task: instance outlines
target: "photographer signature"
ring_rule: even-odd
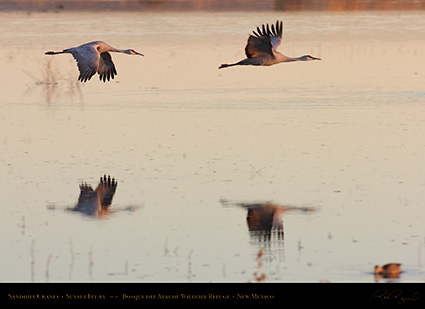
[[[418,292],[411,293],[411,294],[407,296],[403,295],[404,294],[403,290],[399,289],[391,291],[390,291],[386,289],[381,289],[376,291],[371,295],[371,299],[380,301],[383,304],[395,303],[396,304],[405,304],[409,302],[413,302],[418,301],[420,297],[420,293]]]

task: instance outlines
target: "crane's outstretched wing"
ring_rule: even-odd
[[[250,35],[247,44],[245,48],[245,52],[248,58],[252,58],[261,54],[266,54],[273,57],[273,53],[276,52],[281,43],[282,38],[283,26],[282,21],[277,21],[275,25],[263,24],[261,29],[257,26],[257,32],[253,31],[254,35]]]
[[[64,51],[70,52],[73,56],[77,62],[80,74],[78,80],[84,82],[91,79],[92,76],[97,72],[99,65],[99,60],[100,56],[98,50],[92,45],[87,44],[76,48],[72,48]]]
[[[104,52],[100,54],[100,59],[98,68],[97,72],[99,73],[99,77],[104,83],[107,79],[109,81],[111,78],[114,79],[114,75],[118,75],[114,64],[112,60],[111,56],[108,52]]]
[[[102,208],[107,208],[111,205],[114,194],[116,190],[117,184],[116,180],[115,179],[110,177],[110,176],[106,177],[106,175],[103,175],[105,176],[100,178],[100,182],[95,191],[99,198],[101,205]]]

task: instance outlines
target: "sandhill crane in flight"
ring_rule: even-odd
[[[257,32],[253,31],[253,35],[249,36],[245,50],[247,58],[232,64],[222,64],[219,69],[237,65],[245,65],[268,66],[283,62],[304,61],[321,60],[320,58],[312,57],[310,54],[295,58],[286,56],[279,52],[277,50],[281,43],[282,39],[283,24],[282,21],[277,21],[275,26],[273,23],[271,26],[262,24],[262,29],[257,26]]]
[[[102,217],[110,212],[109,207],[111,205],[114,194],[116,190],[117,185],[117,181],[109,176],[104,175],[104,176],[100,178],[100,182],[94,191],[91,186],[86,183],[80,184],[80,193],[77,204],[72,210],[81,212],[86,215],[97,217]]]
[[[139,53],[132,49],[122,50],[117,49],[101,41],[95,41],[93,42],[87,43],[80,46],[63,50],[59,52],[49,51],[44,54],[48,55],[52,55],[68,53],[72,54],[77,62],[80,74],[78,80],[82,82],[85,82],[91,79],[91,77],[97,73],[99,74],[99,78],[104,82],[107,80],[114,79],[114,76],[118,74],[109,52],[118,52],[127,54],[144,56],[143,54]]]

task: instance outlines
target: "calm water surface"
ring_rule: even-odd
[[[374,282],[373,269],[376,264],[399,262],[405,271],[396,282],[413,282],[425,280],[424,186],[425,182],[425,61],[425,21],[421,12],[303,13],[68,13],[0,13],[0,56],[2,60],[0,117],[1,225],[0,280],[10,282],[83,281],[160,282],[255,282],[254,272],[265,273],[265,282]],[[247,36],[256,25],[281,19],[285,22],[283,53],[293,57],[308,54],[324,59],[319,62],[281,64],[268,68],[240,67],[218,70],[218,65],[242,60]],[[60,50],[94,40],[103,40],[118,48],[132,48],[147,55],[142,57],[113,54],[119,75],[113,81],[104,85],[96,76],[86,84],[77,83],[77,66],[70,55],[44,56],[46,50]],[[247,210],[222,200],[241,202],[272,201],[280,205],[315,208],[310,212],[288,211],[282,215],[285,236],[266,239],[250,234],[246,221]],[[99,177],[106,173],[118,178],[118,187],[112,206],[117,212],[101,220],[65,211],[77,201],[81,181],[96,185]],[[259,271],[256,256],[262,248],[265,254]]]

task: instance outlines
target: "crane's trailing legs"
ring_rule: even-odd
[[[49,51],[44,54],[49,55],[53,55],[65,53],[65,51],[57,52],[51,51]]]
[[[261,65],[261,64],[253,62],[252,64],[250,60],[249,62],[249,59],[245,59],[243,60],[242,60],[236,63],[230,64],[223,64],[218,68],[220,69],[233,66],[240,65]]]

